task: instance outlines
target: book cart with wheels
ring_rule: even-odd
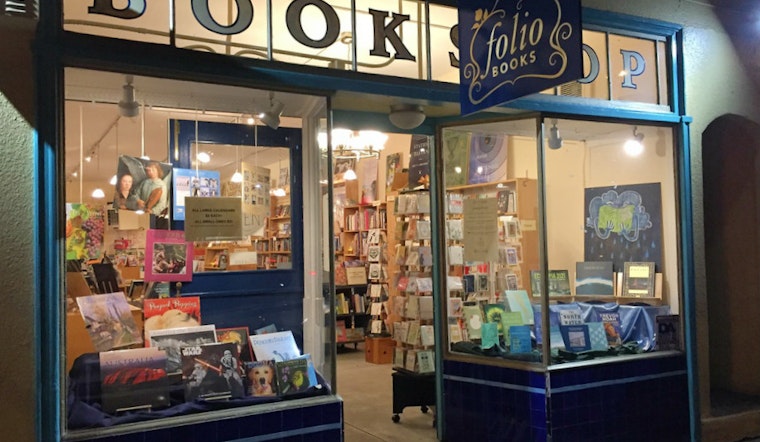
[[[434,350],[435,346],[433,318],[433,308],[434,296],[432,284],[432,265],[430,207],[430,195],[428,190],[413,190],[396,195],[393,206],[395,220],[393,234],[393,259],[394,266],[393,283],[393,338],[396,342],[393,360],[393,422],[399,422],[404,406],[420,406],[424,413],[428,407],[435,404],[434,371]]]

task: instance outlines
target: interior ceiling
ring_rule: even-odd
[[[96,154],[90,163],[82,163],[85,181],[108,181],[116,169],[118,154],[141,156],[144,145],[145,155],[160,161],[168,161],[168,119],[175,119],[243,123],[246,117],[268,109],[270,105],[270,91],[264,90],[137,76],[133,78],[136,99],[142,106],[140,115],[132,118],[120,116],[117,103],[121,100],[126,76],[117,73],[68,68],[65,73],[66,95],[65,122],[66,170],[69,180],[74,180],[70,173],[79,169],[81,155]],[[631,136],[632,126],[625,124],[605,124],[585,121],[561,120],[558,125],[562,137],[567,140],[584,140],[623,139]],[[276,92],[274,98],[284,104],[282,127],[300,127],[300,117],[324,105],[321,97],[281,92]],[[374,95],[340,92],[333,99],[333,109],[386,113],[391,103],[398,103],[398,98]],[[464,126],[461,128],[483,132],[506,133],[534,137],[536,129],[532,119]],[[204,166],[209,169],[218,169],[237,163],[235,149],[215,149],[214,163]],[[449,103],[434,107],[424,106],[427,115],[450,116],[459,114],[459,103]],[[265,164],[266,154],[259,159]],[[647,135],[648,128],[639,128]]]

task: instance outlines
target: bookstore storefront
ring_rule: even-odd
[[[341,440],[343,414],[336,376],[336,287],[344,276],[362,271],[367,290],[360,307],[372,313],[365,334],[392,338],[394,370],[407,382],[423,375],[433,381],[438,439],[577,440],[592,422],[604,430],[597,437],[639,438],[654,434],[689,438],[689,395],[683,337],[690,287],[688,134],[682,107],[678,26],[583,10],[583,78],[464,118],[460,114],[457,9],[448,2],[401,1],[378,9],[366,1],[293,1],[167,2],[107,2],[67,2],[41,9],[39,68],[42,142],[47,144],[46,219],[60,233],[44,250],[53,282],[46,289],[45,323],[56,325],[44,339],[54,364],[41,365],[46,381],[61,388],[42,405],[52,422],[43,428],[50,439],[84,440],[119,437],[130,441],[203,436],[207,440]],[[380,207],[388,214],[382,229],[349,227],[350,222]]]

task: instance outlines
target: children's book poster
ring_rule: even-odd
[[[146,252],[148,260],[145,265],[144,274],[144,281],[192,281],[192,265],[187,265],[193,261],[193,243],[185,240],[184,231],[149,229],[146,235]]]
[[[614,271],[622,271],[625,262],[654,262],[657,270],[662,268],[662,214],[661,187],[660,183],[641,184],[591,188],[585,189],[585,261],[613,261]]]
[[[220,173],[216,171],[193,169],[174,168],[172,176],[173,180],[173,219],[179,221],[184,221],[185,217],[185,198],[189,196],[194,197],[220,197]]]

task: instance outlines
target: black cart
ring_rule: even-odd
[[[430,406],[435,406],[436,401],[435,392],[435,378],[434,373],[429,373],[421,374],[395,367],[392,375],[393,381],[393,412],[392,421],[397,424],[400,420],[400,415],[405,407],[412,406],[420,406],[422,412],[426,414]]]

